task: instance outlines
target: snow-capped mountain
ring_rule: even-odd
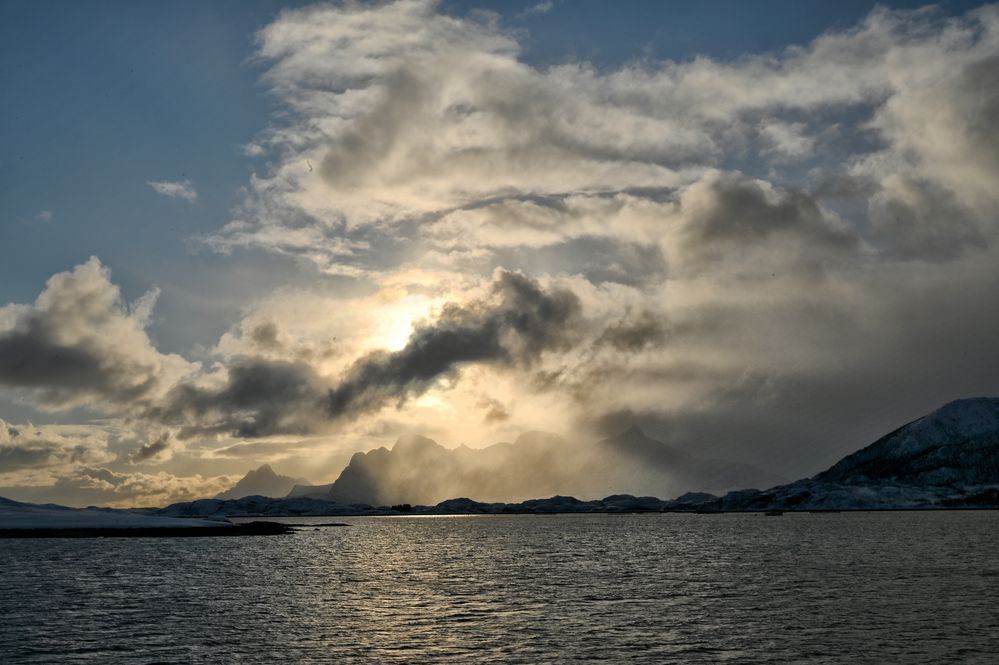
[[[716,507],[728,510],[748,510],[778,508],[829,509],[967,507],[999,505],[999,398],[973,398],[954,401],[927,415],[899,428],[813,477],[764,491],[748,490],[730,493],[717,502]]]
[[[814,479],[825,482],[861,483],[888,480],[924,485],[971,485],[999,483],[999,398],[974,398],[954,401],[929,414],[898,429],[863,449],[846,457],[829,469],[817,475]]]

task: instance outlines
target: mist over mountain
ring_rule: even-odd
[[[249,496],[282,497],[286,496],[296,485],[306,484],[309,482],[302,478],[293,478],[277,474],[267,463],[254,470],[251,470],[234,486],[228,490],[217,494],[215,498],[224,500],[233,499],[238,499]]]
[[[463,445],[451,450],[422,435],[401,437],[391,449],[383,448],[355,454],[334,484],[312,488],[297,487],[290,496],[312,496],[341,502],[386,505],[405,503],[432,505],[454,497],[467,496],[490,502],[508,502],[561,494],[595,498],[617,493],[671,496],[694,490],[721,492],[745,486],[770,487],[781,479],[749,465],[693,457],[646,436],[639,428],[633,427],[615,436],[590,444],[568,442],[557,436],[541,432],[524,433],[512,443],[500,443],[477,450]]]
[[[886,435],[815,476],[765,490],[739,489],[721,496],[701,491],[647,495],[618,492],[585,501],[551,489],[560,484],[595,487],[636,473],[637,466],[645,466],[644,482],[672,483],[681,471],[690,474],[685,483],[698,474],[707,482],[727,482],[759,471],[744,465],[695,459],[649,438],[636,427],[594,444],[588,457],[556,436],[536,432],[523,435],[515,442],[498,444],[476,451],[463,446],[450,450],[423,436],[402,437],[392,450],[382,448],[355,455],[336,482],[326,485],[298,485],[284,500],[255,496],[234,500],[208,499],[141,511],[153,515],[184,517],[272,515],[349,515],[413,513],[418,514],[465,514],[606,512],[920,509],[941,508],[999,508],[999,398],[980,398],[955,401]],[[534,492],[534,499],[493,500],[494,495],[519,491]],[[600,465],[614,458],[619,463],[600,472]],[[402,503],[416,504],[406,508],[397,506]],[[526,491],[520,484],[532,483]]]

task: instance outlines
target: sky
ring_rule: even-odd
[[[999,6],[972,2],[589,2],[508,2],[284,3],[271,1],[38,3],[16,0],[0,7],[0,248],[0,496],[74,504],[149,505],[212,495],[265,461],[284,474],[329,483],[352,455],[418,432],[449,446],[481,447],[538,430],[586,442],[635,426],[691,455],[750,463],[786,478],[811,475],[881,435],[955,398],[999,394],[997,218],[999,202]]]

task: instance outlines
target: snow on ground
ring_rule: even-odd
[[[0,529],[91,529],[150,528],[226,527],[228,523],[219,521],[146,516],[120,510],[94,508],[78,509],[48,504],[44,505],[28,504],[0,498]]]

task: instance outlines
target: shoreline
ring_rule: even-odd
[[[330,517],[343,518],[390,517],[442,517],[465,516],[499,516],[514,515],[518,516],[573,515],[623,515],[668,514],[718,515],[723,514],[752,514],[765,515],[776,510],[783,514],[825,514],[887,512],[949,512],[994,511],[999,510],[998,506],[976,507],[915,507],[881,508],[796,509],[722,510],[655,510],[529,511],[465,512],[421,512],[415,511],[396,512],[390,511],[361,514],[349,514],[339,513],[305,515],[297,514],[280,515],[274,514],[229,515],[228,519],[292,519]],[[178,519],[206,519],[202,516],[178,517]],[[302,526],[326,526],[328,525],[300,525]]]
[[[63,538],[124,538],[147,537],[224,537],[284,535],[294,533],[293,526],[276,522],[262,521],[256,521],[247,523],[234,523],[230,525],[215,527],[133,527],[107,528],[103,527],[91,528],[28,528],[0,529],[0,539]]]

